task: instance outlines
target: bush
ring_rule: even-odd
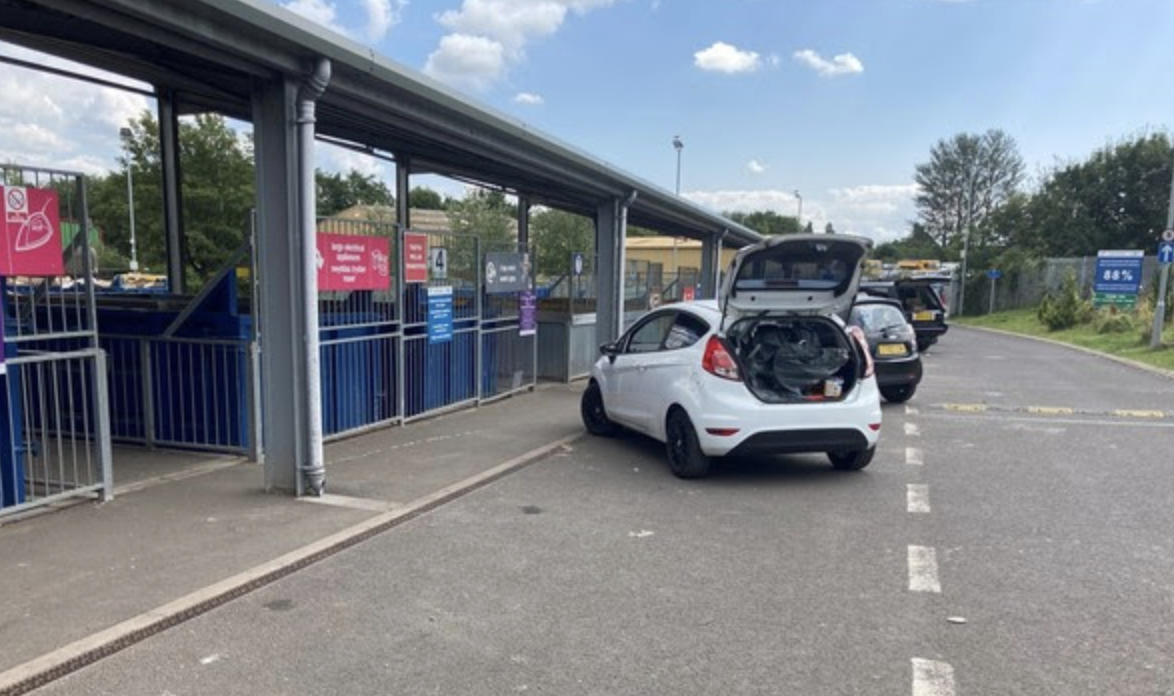
[[[1118,311],[1116,307],[1110,307],[1096,312],[1093,318],[1093,326],[1097,334],[1123,333],[1133,332],[1137,326],[1133,315]]]
[[[1068,270],[1058,291],[1045,295],[1037,313],[1038,319],[1052,331],[1067,329],[1091,320],[1093,313],[1092,304],[1081,298],[1075,275],[1072,270]]]

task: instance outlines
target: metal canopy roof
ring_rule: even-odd
[[[0,0],[0,39],[150,83],[160,91],[171,91],[181,112],[213,111],[250,121],[254,79],[300,79],[320,56],[331,60],[333,73],[327,90],[318,101],[317,127],[319,134],[410,158],[413,173],[431,172],[498,186],[529,196],[534,202],[593,216],[602,201],[639,193],[628,214],[631,223],[678,236],[705,237],[727,231],[726,243],[740,246],[760,240],[760,234],[536,131],[520,121],[483,107],[427,78],[273,4],[253,0]]]

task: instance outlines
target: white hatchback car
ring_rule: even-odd
[[[835,469],[859,470],[871,463],[881,427],[880,399],[870,352],[862,332],[843,323],[859,285],[861,260],[872,243],[866,239],[842,235],[798,235],[771,238],[740,250],[726,275],[719,300],[676,303],[649,312],[632,325],[616,342],[603,345],[580,406],[585,427],[593,434],[606,435],[623,426],[665,442],[671,471],[682,479],[703,476],[709,472],[711,457],[825,451]]]

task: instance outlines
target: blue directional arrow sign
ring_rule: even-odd
[[[1158,260],[1161,265],[1168,265],[1174,262],[1174,242],[1170,242],[1160,242],[1158,250]]]

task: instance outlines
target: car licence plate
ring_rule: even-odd
[[[903,344],[880,344],[878,347],[878,355],[883,356],[902,356],[907,354],[907,347]]]
[[[913,319],[916,321],[934,321],[934,311],[920,311],[913,314]]]

